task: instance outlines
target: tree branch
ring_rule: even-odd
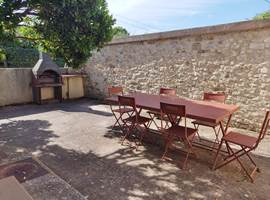
[[[33,41],[43,40],[43,38],[33,38],[22,36],[17,36],[14,38],[18,39],[21,39]]]
[[[19,24],[16,26],[21,27],[27,27],[32,28],[34,27],[26,24]]]

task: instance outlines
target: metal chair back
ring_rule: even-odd
[[[119,107],[122,108],[124,107],[125,108],[129,107],[133,109],[133,115],[134,113],[136,118],[136,122],[138,121],[139,113],[136,108],[135,98],[134,97],[120,96],[119,94],[118,99]]]
[[[109,97],[117,95],[123,95],[123,87],[118,86],[116,87],[109,87],[108,90]]]
[[[183,105],[178,105],[165,103],[161,102],[160,104],[161,114],[161,121],[163,117],[163,116],[167,116],[172,126],[179,126],[179,123],[180,119],[184,119],[185,135],[187,138],[186,114],[186,107]]]
[[[167,88],[160,88],[159,94],[161,95],[174,96],[176,95],[176,90],[175,89]]]
[[[128,106],[134,108],[136,108],[135,99],[134,97],[130,97],[122,96],[119,95],[118,97],[118,101],[121,106]]]
[[[218,93],[210,92],[204,92],[203,100],[206,101],[215,101],[221,103],[225,103],[226,97],[226,96],[224,92],[216,92]]]
[[[264,140],[264,138],[267,133],[268,128],[270,124],[270,111],[267,111],[264,119],[260,133],[257,140],[256,147],[257,147],[259,143],[260,143],[263,138]]]
[[[128,107],[132,108],[136,115],[137,117],[137,111],[135,102],[135,98],[134,97],[130,97],[122,96],[119,95],[118,97],[118,101],[120,108],[122,107],[126,108]]]

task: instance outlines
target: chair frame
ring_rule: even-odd
[[[139,123],[140,114],[142,110],[142,109],[137,110],[135,99],[134,97],[121,96],[119,95],[118,97],[119,107],[131,107],[133,110],[132,114],[128,116],[128,118],[123,119],[123,129],[124,135],[122,139],[121,140],[121,144],[123,145],[126,138],[133,132],[131,131],[137,130],[140,134],[138,143],[135,142],[135,147],[137,151],[139,145],[142,144],[143,137],[144,137],[149,128],[149,125],[151,120],[149,117],[148,124],[144,123]],[[135,122],[133,123],[128,121],[128,119],[132,117],[135,116]],[[144,131],[140,125],[143,125],[145,129],[145,131]],[[129,124],[130,122],[130,126]]]
[[[119,105],[113,104],[110,103],[110,108],[113,115],[116,121],[112,127],[112,129],[114,129],[118,126],[117,125],[121,128],[123,123],[123,119],[122,118],[123,114],[127,113],[129,116],[129,112],[123,112],[119,111],[121,112],[117,111],[121,109],[120,108]],[[119,86],[114,86],[116,87],[109,87],[108,89],[108,93],[109,97],[111,97],[115,95],[116,96],[120,95],[124,95],[123,88]],[[116,106],[120,109],[114,109],[113,106]],[[119,114],[119,116],[116,115]],[[122,121],[122,125],[121,123]]]
[[[176,96],[176,90],[172,88],[167,88],[161,87],[159,90],[159,95],[170,96]],[[153,112],[150,111],[146,112],[148,113],[150,118],[151,118],[151,123],[153,122],[157,129],[158,130],[164,129],[163,128],[163,126],[161,123],[161,127],[155,122],[155,118],[160,118],[160,113],[157,117],[157,114]],[[165,127],[164,128],[169,127],[168,122],[169,121],[164,120],[165,124]]]
[[[257,148],[259,144],[264,138],[267,133],[267,130],[270,124],[270,111],[267,111],[260,131],[256,140],[256,142],[253,147],[242,145],[244,144],[239,144],[239,143],[226,140],[226,135],[224,136],[223,137],[221,141],[217,152],[215,157],[214,162],[212,169],[215,170],[224,166],[230,163],[235,160],[238,161],[238,162],[245,173],[251,181],[252,182],[254,182],[254,177],[253,177],[256,171],[260,171],[258,167],[255,162],[249,154],[249,153]],[[216,166],[219,153],[220,153],[223,143],[225,143],[228,150],[228,156],[226,156],[223,162],[217,166]],[[254,167],[252,171],[249,173],[239,158],[245,155],[246,155]],[[230,145],[229,144],[231,143],[235,145],[237,145],[241,148],[238,150],[234,151]],[[239,134],[242,135],[244,134]]]
[[[225,103],[226,99],[226,96],[224,92],[204,92],[203,99],[205,101],[213,101],[221,103]]]
[[[165,145],[165,149],[161,159],[165,161],[166,155],[175,138],[179,139],[179,141],[183,142],[183,143],[186,148],[187,149],[185,158],[181,169],[185,169],[187,166],[187,162],[190,154],[193,153],[196,157],[196,154],[193,148],[192,142],[197,131],[195,128],[194,131],[192,138],[190,140],[187,131],[188,130],[186,116],[186,107],[183,105],[170,104],[161,102],[160,104],[161,112],[161,119],[162,121],[165,114],[168,118],[170,123],[171,123],[171,127],[167,129],[163,129],[163,131],[168,133],[167,140]],[[176,136],[172,133],[170,133],[169,129],[174,127],[184,127],[184,137]],[[184,126],[180,126],[179,123],[179,118],[184,120]]]
[[[225,103],[226,100],[226,96],[224,92],[204,92],[203,97],[203,101],[212,101],[220,103]],[[219,135],[221,131],[221,127],[217,123],[216,126],[209,126],[195,123],[196,121],[193,122],[195,128],[198,129],[200,125],[203,126],[211,127],[213,130],[215,134],[215,141],[213,143],[212,150],[215,146],[215,145],[220,143],[219,136]],[[197,135],[199,139],[199,140],[203,140],[200,136],[198,130]],[[218,130],[216,130],[216,127],[219,126]]]
[[[159,91],[159,95],[174,96],[176,96],[176,90],[172,88],[165,88],[161,87]]]

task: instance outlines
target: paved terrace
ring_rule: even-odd
[[[148,143],[140,147],[138,152],[127,147],[119,145],[119,133],[112,132],[110,128],[114,121],[108,106],[95,101],[85,100],[80,101],[70,102],[60,104],[15,106],[0,108],[0,150],[7,152],[7,158],[0,160],[1,164],[15,160],[26,155],[36,157],[52,171],[52,178],[40,177],[23,183],[24,186],[35,199],[82,199],[80,193],[87,199],[137,200],[142,199],[148,200],[159,199],[270,199],[270,161],[269,136],[265,139],[256,153],[256,160],[260,167],[262,172],[258,174],[254,184],[250,183],[240,170],[237,163],[231,164],[217,171],[210,170],[213,160],[214,153],[197,148],[198,158],[189,159],[188,170],[183,171],[177,167],[177,163],[183,158],[180,153],[173,152],[174,162],[159,161],[163,151],[162,147],[153,143]],[[202,129],[201,134],[209,135],[209,129]],[[61,190],[57,188],[59,182],[64,185]],[[151,140],[161,140],[157,135]],[[59,178],[56,185],[54,177]],[[73,194],[68,194],[69,190]]]

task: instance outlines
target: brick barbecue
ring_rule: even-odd
[[[49,100],[42,100],[42,97],[41,92],[42,88],[53,88],[54,92],[54,98],[50,100],[58,100],[60,103],[62,100],[62,86],[63,84],[61,75],[61,71],[58,65],[52,61],[52,60],[49,55],[45,54],[47,53],[40,52],[40,57],[38,61],[32,70],[32,81],[33,101],[38,104],[41,104],[46,102]]]

